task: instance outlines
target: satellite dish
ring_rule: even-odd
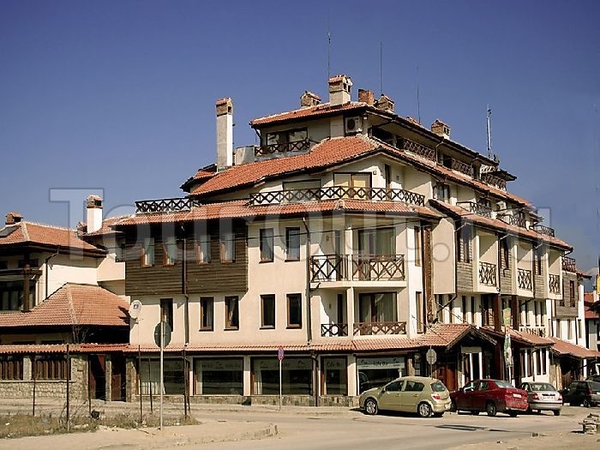
[[[129,316],[136,321],[141,311],[142,305],[142,303],[138,300],[134,300],[131,304],[129,308]]]

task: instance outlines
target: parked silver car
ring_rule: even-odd
[[[520,387],[520,388],[528,392],[528,410],[540,412],[546,410],[552,411],[555,416],[560,415],[563,404],[563,399],[561,395],[552,384],[543,382],[523,382]]]
[[[392,381],[381,387],[369,389],[361,394],[359,401],[359,406],[366,414],[375,415],[380,410],[385,410],[415,413],[422,417],[428,417],[432,415],[441,416],[450,409],[450,394],[443,382],[437,379],[417,376],[405,376]]]

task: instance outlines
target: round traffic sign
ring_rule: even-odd
[[[428,364],[433,365],[437,360],[437,355],[434,349],[429,349],[426,353],[426,359],[428,363]]]

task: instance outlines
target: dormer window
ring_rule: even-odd
[[[259,153],[255,156],[265,156],[270,154],[306,151],[309,148],[308,133],[306,128],[298,129],[267,133],[266,138],[266,145],[261,147]]]

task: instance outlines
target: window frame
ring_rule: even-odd
[[[235,233],[231,232],[225,232],[220,234],[220,253],[221,263],[234,263],[236,259],[236,240]]]
[[[224,300],[225,306],[225,330],[239,330],[239,296],[225,296]],[[234,309],[231,307],[234,306]]]
[[[287,329],[302,329],[302,293],[290,293],[286,294],[287,314]],[[292,310],[297,308],[298,323],[292,323]],[[297,302],[297,306],[293,306],[293,302]]]
[[[285,235],[286,243],[286,261],[300,261],[300,227],[286,227],[286,237]],[[292,241],[292,239],[297,239],[297,243]],[[298,245],[292,245],[296,243]]]
[[[173,298],[160,298],[160,322],[165,321],[171,328],[172,332],[174,327],[173,318]]]
[[[196,263],[200,265],[205,264],[211,263],[211,238],[209,234],[202,234],[197,238],[196,247]]]
[[[276,298],[275,294],[260,294],[261,318],[261,329],[276,329]]]
[[[200,297],[200,316],[199,331],[214,331],[214,297]]]
[[[154,237],[146,237],[143,239],[141,257],[140,261],[141,267],[153,267],[155,264],[155,241]]]
[[[260,259],[260,263],[274,262],[274,228],[261,228],[259,231],[259,241]]]
[[[172,266],[176,265],[178,248],[177,247],[177,239],[173,236],[168,236],[163,243],[163,266]]]

